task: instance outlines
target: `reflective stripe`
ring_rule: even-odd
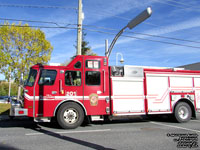
[[[68,99],[66,100],[71,99],[83,99],[83,96],[53,96],[51,97],[43,96],[40,100],[64,100]],[[31,96],[26,93],[25,93],[24,97],[28,100],[33,100],[34,96]],[[99,96],[99,98],[98,96],[99,100],[105,100],[106,97],[110,97],[108,96]],[[84,99],[88,100],[89,98],[89,96],[84,96]],[[39,98],[39,96],[35,96],[35,100],[39,100]]]

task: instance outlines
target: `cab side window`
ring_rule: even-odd
[[[100,85],[100,72],[98,71],[86,71],[86,76],[85,74],[86,81],[86,85]]]
[[[57,73],[57,71],[55,70],[41,70],[40,78],[39,79],[39,83],[37,84],[42,85],[53,85],[55,81]]]
[[[65,74],[65,85],[70,86],[80,86],[81,84],[81,72],[79,71],[66,71]]]
[[[81,62],[79,60],[74,66],[74,68],[80,69],[81,67]]]

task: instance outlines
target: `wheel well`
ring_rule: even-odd
[[[184,98],[182,99],[181,99],[178,101],[177,102],[174,106],[173,109],[173,114],[175,110],[175,107],[179,104],[177,103],[183,102],[187,103],[190,107],[192,112],[192,117],[196,118],[196,115],[194,106],[190,100]]]
[[[84,105],[79,102],[72,100],[66,100],[68,101],[63,101],[59,103],[55,109],[54,114],[54,116],[56,116],[59,109],[63,104],[70,103],[75,103],[79,105],[83,110],[85,117],[87,114],[87,112],[84,106],[82,106]]]

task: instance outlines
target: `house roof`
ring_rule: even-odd
[[[189,64],[188,65],[178,66],[178,68],[185,68],[185,70],[200,70],[200,62],[197,63]]]

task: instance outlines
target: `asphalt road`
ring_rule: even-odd
[[[139,117],[129,120],[128,119],[119,121],[105,122],[97,122],[82,126],[76,129],[70,130],[65,130],[61,129],[55,124],[47,123],[43,123],[37,124],[33,122],[26,118],[15,118],[14,120],[4,119],[0,119],[0,150],[69,150],[101,150],[105,149],[110,150],[158,150],[191,149],[200,150],[200,115],[198,115],[196,120],[191,120],[190,122],[181,124],[179,123],[175,123],[167,118],[143,119]],[[184,146],[186,148],[179,148]]]

